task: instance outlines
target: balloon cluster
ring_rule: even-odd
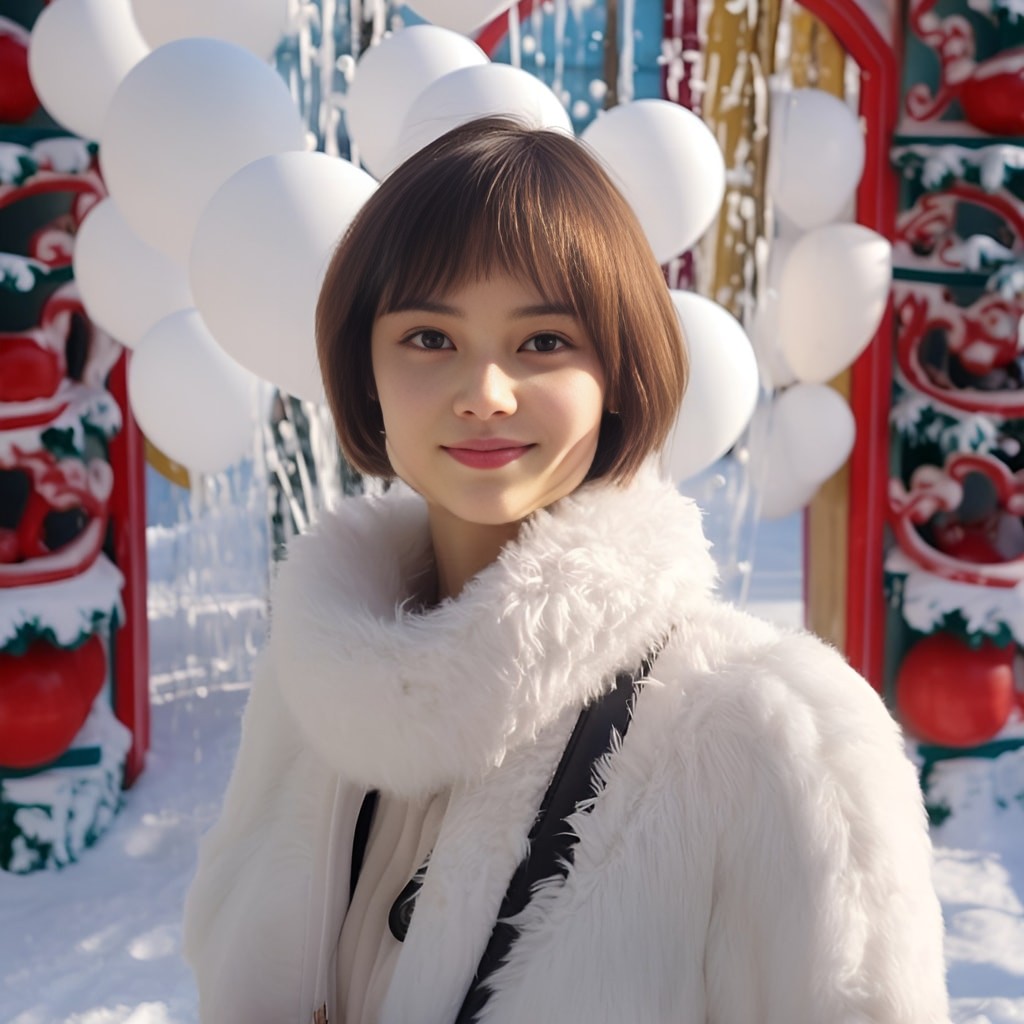
[[[854,362],[877,331],[887,304],[892,275],[891,246],[885,238],[867,228],[838,219],[849,209],[864,166],[864,142],[858,120],[846,103],[818,89],[801,89],[774,96],[768,188],[779,226],[768,268],[768,283],[751,332],[765,384],[775,392],[770,402],[757,409],[751,447],[760,461],[762,517],[771,518],[790,514],[808,503],[821,484],[842,466],[854,447],[855,420],[846,400],[826,383]]]
[[[98,140],[108,195],[85,219],[73,260],[84,304],[96,323],[134,351],[128,388],[139,424],[152,442],[188,468],[214,473],[246,454],[257,426],[254,386],[258,377],[301,399],[323,400],[315,352],[313,321],[316,299],[331,251],[379,180],[414,152],[462,122],[502,112],[529,124],[572,134],[571,122],[561,101],[541,80],[518,68],[492,62],[466,35],[510,6],[510,2],[418,0],[416,10],[436,23],[399,29],[363,53],[342,101],[354,162],[307,150],[306,128],[285,83],[266,61],[285,27],[286,0],[54,0],[39,17],[30,42],[29,65],[36,91],[53,117],[78,134]],[[713,222],[724,194],[726,168],[712,132],[690,110],[662,100],[642,100],[617,107],[596,119],[582,135],[634,208],[658,259],[666,262],[692,246]],[[759,384],[753,349],[738,322],[713,302],[688,293],[673,294],[690,352],[691,387],[665,460],[670,473],[679,480],[709,465],[734,443],[754,411]]]

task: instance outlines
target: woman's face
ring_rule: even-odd
[[[605,392],[604,374],[592,339],[570,309],[549,305],[533,286],[509,275],[495,274],[441,295],[424,297],[399,310],[377,317],[372,332],[372,365],[386,433],[387,451],[396,474],[425,498],[429,506],[467,522],[486,525],[512,524],[573,491],[585,478],[596,452]]]

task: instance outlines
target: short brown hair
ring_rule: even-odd
[[[360,211],[333,255],[320,293],[316,315],[317,350],[328,401],[346,458],[362,473],[387,477],[394,475],[385,450],[381,410],[375,399],[370,343],[374,320],[412,299],[429,299],[496,270],[530,281],[545,300],[570,306],[593,340],[605,374],[607,406],[589,479],[606,476],[618,482],[628,482],[645,458],[664,444],[678,411],[687,379],[687,362],[679,323],[660,269],[633,212],[594,157],[579,142],[560,132],[529,129],[506,117],[487,117],[459,126],[409,158],[387,178]]]

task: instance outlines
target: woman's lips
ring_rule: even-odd
[[[518,459],[530,449],[533,445],[511,445],[507,447],[485,448],[445,447],[445,451],[452,457],[462,464],[474,468],[486,469],[502,467]]]

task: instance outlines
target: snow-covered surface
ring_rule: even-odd
[[[180,956],[182,898],[194,865],[197,839],[214,819],[235,751],[256,637],[263,627],[259,592],[266,568],[250,555],[250,593],[237,560],[231,572],[208,577],[205,589],[196,587],[196,574],[209,570],[208,560],[183,570],[184,540],[172,528],[151,528],[153,660],[153,736],[147,769],[125,798],[123,808],[105,836],[68,869],[23,876],[0,874],[0,1023],[5,1024],[190,1024],[196,1020],[196,1000],[189,973]],[[955,812],[936,833],[936,881],[947,913],[949,973],[956,1024],[1002,1024],[1024,1021],[1024,797],[1024,754],[992,762],[958,762],[939,766],[934,785]],[[754,610],[791,625],[800,621],[801,541],[797,517],[759,526],[749,595]],[[242,558],[238,515],[221,515],[223,548]],[[219,549],[207,546],[215,527],[200,546],[192,540],[192,555]],[[170,574],[183,581],[179,594],[171,595]],[[218,594],[217,580],[229,581]]]
[[[0,780],[0,799],[12,813],[16,833],[11,840],[10,871],[25,874],[43,867],[54,868],[63,867],[77,860],[94,840],[104,832],[117,811],[125,759],[132,742],[131,733],[115,716],[108,702],[99,698],[69,749],[96,747],[101,752],[100,761],[95,765],[65,767],[26,777]]]
[[[1024,643],[1024,586],[1006,587],[986,587],[947,579],[923,570],[895,546],[887,555],[885,567],[888,572],[905,577],[902,598],[902,612],[906,621],[913,629],[926,634],[940,626],[946,616],[959,612],[964,619],[969,633],[996,637],[1008,629],[1017,643]]]
[[[79,576],[38,585],[0,589],[0,650],[22,635],[45,636],[61,647],[74,646],[104,623],[114,618],[123,621],[124,614],[121,599],[123,575],[101,552],[93,565]]]

